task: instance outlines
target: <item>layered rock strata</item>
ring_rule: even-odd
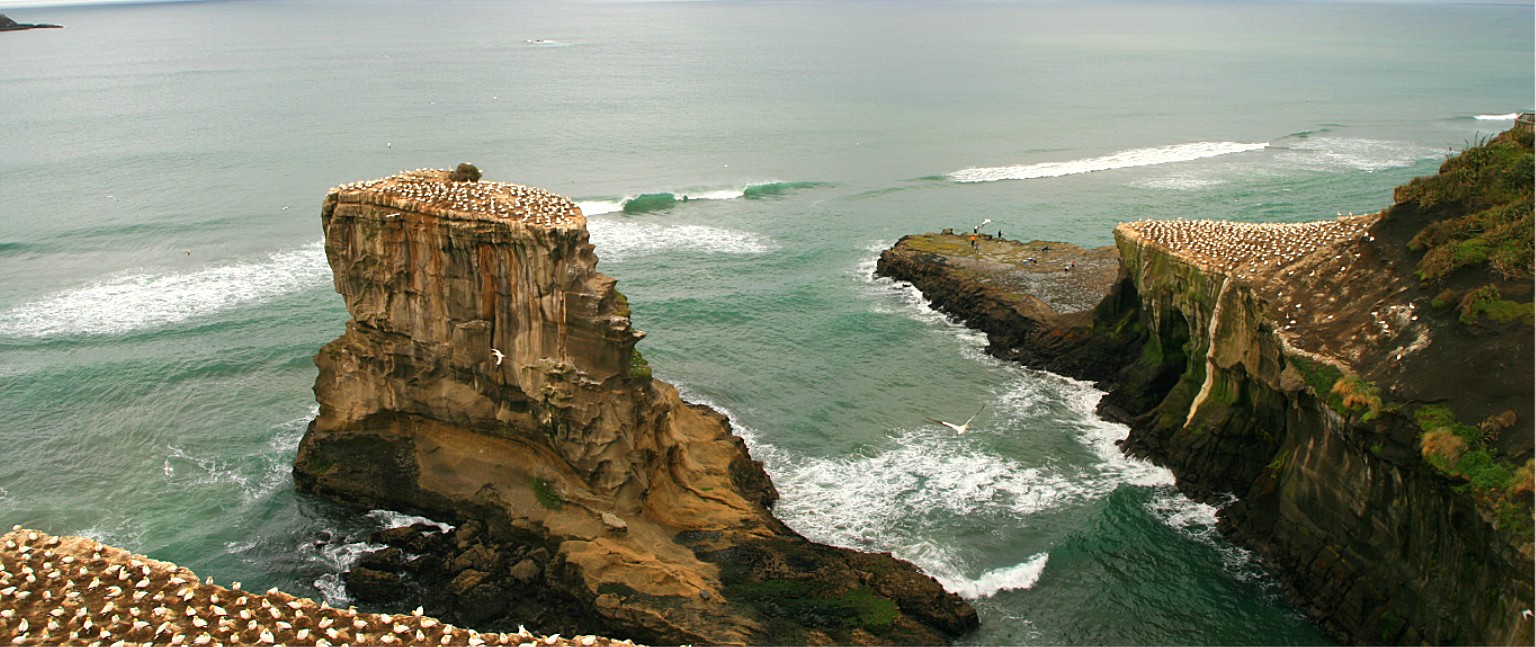
[[[279,591],[253,592],[242,590],[239,581],[227,587],[200,578],[191,570],[76,536],[54,536],[17,526],[4,536],[0,554],[0,639],[9,644],[52,645],[123,644],[202,645],[215,644],[370,645],[543,645],[553,647],[586,647],[633,644],[596,636],[543,636],[520,630],[514,633],[483,633],[447,624],[418,610],[393,616],[332,607]]]
[[[1493,492],[1436,468],[1423,457],[1421,413],[1433,403],[1453,403],[1459,416],[1476,421],[1532,397],[1530,335],[1479,333],[1429,305],[1434,289],[1413,277],[1406,244],[1415,232],[1398,220],[1372,215],[1315,223],[1262,225],[1201,221],[1155,221],[1121,224],[1114,231],[1121,272],[1095,310],[1074,315],[994,304],[1031,302],[957,270],[970,253],[921,252],[941,235],[913,236],[882,255],[881,273],[915,284],[937,306],[990,333],[994,354],[1097,381],[1109,391],[1099,411],[1131,426],[1124,448],[1173,468],[1186,494],[1222,505],[1222,530],[1263,558],[1320,626],[1341,640],[1370,643],[1530,644],[1532,637],[1531,493],[1528,483]],[[1503,435],[1496,454],[1529,466],[1531,424],[1524,412]],[[1493,515],[1490,500],[1513,512],[1512,518]]]
[[[550,619],[546,631],[592,631],[659,643],[940,643],[975,626],[975,610],[903,561],[809,543],[770,515],[774,486],[721,414],[680,400],[676,389],[653,378],[634,345],[642,338],[613,279],[599,273],[581,212],[570,200],[534,188],[491,182],[453,182],[441,171],[419,171],[333,189],[322,210],[327,256],[351,317],[342,336],[319,351],[315,393],[321,409],[301,443],[294,470],[298,487],[353,505],[397,509],[457,522],[460,528],[417,582],[447,582],[448,594],[425,597],[450,619],[463,616],[486,628],[514,626],[535,615]],[[375,563],[376,582],[390,582],[386,558]]]

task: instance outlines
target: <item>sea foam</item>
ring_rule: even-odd
[[[1354,170],[1370,172],[1409,166],[1421,160],[1432,158],[1446,153],[1427,146],[1405,142],[1364,138],[1330,137],[1314,137],[1296,141],[1277,154],[1275,159],[1282,165],[1305,170],[1326,172],[1344,170]]]
[[[17,306],[0,315],[0,335],[23,337],[47,337],[65,335],[112,335],[165,326],[232,308],[254,305],[291,292],[322,286],[330,274],[320,241],[299,248],[272,253],[264,260],[215,266],[192,272],[159,274],[145,273],[123,274]]]
[[[1060,162],[1048,162],[1013,166],[970,168],[952,173],[948,176],[956,182],[969,183],[1009,180],[1046,178],[1110,170],[1184,162],[1223,155],[1266,149],[1269,143],[1224,142],[1198,142],[1175,145],[1124,150],[1104,156]]]
[[[754,233],[701,225],[675,225],[619,219],[593,218],[587,224],[591,242],[595,245],[600,258],[615,260],[656,253],[679,252],[729,254],[762,254],[776,249],[777,245],[772,239]]]

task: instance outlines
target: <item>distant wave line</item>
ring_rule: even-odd
[[[1473,118],[1477,120],[1498,121],[1514,121],[1519,117],[1519,113],[1508,113],[1506,114],[1487,114],[1475,115]]]
[[[161,274],[135,273],[113,277],[17,306],[0,315],[0,335],[22,337],[48,337],[66,335],[112,335],[165,326],[228,309],[256,304],[289,293],[323,285],[330,273],[320,241],[299,248],[272,253],[266,260],[215,266],[193,272]]]
[[[971,183],[1056,177],[1102,171],[1191,161],[1210,157],[1266,149],[1269,142],[1247,143],[1225,141],[1221,142],[1199,142],[1175,145],[1124,150],[1104,156],[1060,162],[1050,162],[1022,165],[970,168],[952,173],[948,176],[956,182]]]

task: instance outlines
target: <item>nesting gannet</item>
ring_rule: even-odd
[[[976,416],[986,407],[984,403],[980,409],[974,414],[963,424],[959,425],[931,418],[926,418],[930,421],[950,428],[956,431],[957,435],[963,434],[967,431],[969,426]]]

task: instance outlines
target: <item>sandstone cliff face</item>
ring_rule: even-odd
[[[1472,495],[1422,461],[1415,445],[1417,431],[1408,415],[1367,415],[1330,406],[1328,387],[1308,382],[1307,370],[1327,364],[1348,371],[1385,353],[1402,358],[1431,344],[1427,323],[1412,315],[1389,319],[1387,313],[1415,311],[1414,296],[1388,262],[1375,258],[1375,217],[1352,223],[1355,229],[1253,277],[1202,262],[1197,256],[1147,241],[1135,225],[1116,228],[1127,290],[1133,288],[1146,341],[1138,360],[1122,373],[1116,396],[1135,416],[1125,448],[1163,461],[1179,475],[1181,487],[1197,495],[1233,494],[1238,500],[1223,513],[1223,524],[1233,536],[1271,562],[1326,630],[1356,642],[1528,644],[1532,625],[1520,615],[1532,606],[1532,568],[1527,539],[1479,512]],[[1158,378],[1166,385],[1176,373],[1171,389],[1150,386]],[[1141,394],[1142,401],[1126,403],[1128,394]]]
[[[1099,410],[1132,426],[1123,448],[1172,468],[1186,494],[1225,506],[1220,521],[1228,536],[1257,552],[1283,580],[1293,597],[1330,633],[1352,643],[1530,644],[1533,626],[1521,613],[1533,607],[1531,540],[1478,505],[1480,494],[1431,466],[1421,457],[1413,397],[1424,392],[1421,373],[1443,361],[1451,332],[1431,321],[1422,288],[1396,268],[1404,240],[1386,239],[1375,216],[1303,225],[1256,226],[1200,223],[1132,223],[1115,228],[1122,273],[1089,318],[1006,305],[1030,301],[966,277],[943,254],[922,254],[905,240],[882,256],[881,273],[912,282],[937,306],[988,332],[994,354],[1097,381],[1110,390]],[[1402,409],[1371,412],[1330,402],[1333,376],[1354,374],[1381,383],[1381,399],[1398,402]],[[1515,353],[1531,358],[1529,343]],[[1529,518],[1529,492],[1522,501]]]
[[[866,642],[941,642],[976,625],[974,610],[903,561],[810,544],[768,514],[777,493],[721,414],[682,402],[674,388],[653,379],[633,347],[643,334],[633,329],[614,280],[597,272],[583,217],[571,201],[532,188],[491,182],[451,183],[443,172],[421,171],[332,190],[321,215],[335,284],[352,316],[343,335],[320,350],[315,391],[321,410],[301,443],[294,474],[299,487],[354,505],[415,511],[464,523],[453,554],[428,580],[451,580],[453,596],[427,596],[449,608],[428,611],[513,628],[550,603],[567,607],[543,616],[584,629],[659,643]],[[813,611],[797,617],[774,603],[781,589],[803,593]]]

